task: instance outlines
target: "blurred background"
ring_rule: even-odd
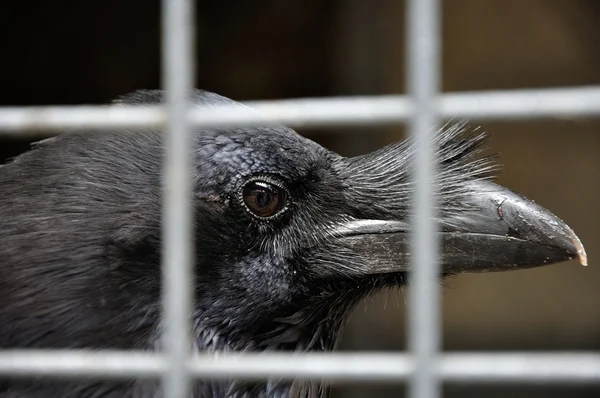
[[[499,153],[504,169],[497,181],[547,207],[566,221],[579,235],[588,251],[590,267],[584,268],[573,262],[532,270],[498,274],[459,276],[446,281],[443,293],[444,349],[449,350],[600,350],[600,230],[595,226],[600,219],[600,120],[548,120],[541,122],[497,123],[472,123],[493,134],[489,150]],[[405,89],[404,73],[405,25],[402,0],[257,0],[249,1],[200,1],[197,7],[197,86],[239,100],[344,95],[369,95],[403,93]],[[160,5],[157,0],[35,1],[3,3],[0,13],[0,34],[3,49],[0,64],[0,105],[100,104],[138,88],[160,88]],[[591,0],[503,0],[446,0],[443,4],[443,91],[534,88],[600,84],[600,2]],[[405,291],[384,293],[359,305],[344,333],[342,350],[403,350],[405,346]],[[403,128],[319,130],[300,132],[333,150],[347,156],[362,154],[404,137]],[[445,387],[446,397],[600,397],[600,387],[539,386],[455,385]],[[336,386],[333,397],[401,397],[404,386]],[[0,137],[0,163],[26,150],[30,141]]]

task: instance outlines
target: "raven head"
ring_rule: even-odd
[[[409,244],[415,148],[410,140],[356,158],[345,158],[331,152],[284,126],[202,130],[194,133],[192,149],[196,270],[193,322],[196,348],[211,350],[333,350],[342,325],[354,303],[377,289],[405,284],[411,261]],[[160,131],[70,134],[50,139],[0,169],[0,259],[0,346],[152,348],[158,340],[160,275],[161,171],[164,145]],[[488,180],[494,169],[489,160],[477,157],[485,135],[463,133],[464,125],[448,127],[435,138],[438,163],[434,187],[438,197],[436,215],[440,233],[443,274],[520,269],[578,258],[585,263],[585,253],[579,240],[567,225],[544,208]],[[236,389],[257,393],[291,387],[273,382],[262,386],[207,384],[197,386],[204,395],[232,395]],[[140,91],[121,98],[120,103],[150,105],[162,102],[161,91]],[[218,95],[198,90],[191,95],[194,102],[203,105],[236,103]],[[300,388],[320,389],[309,383]]]
[[[414,187],[411,177],[416,151],[412,141],[408,140],[360,157],[346,158],[329,151],[285,127],[202,131],[195,136],[195,197],[197,244],[197,293],[203,316],[202,331],[211,321],[215,324],[204,343],[213,344],[215,339],[237,348],[308,350],[334,348],[338,331],[352,305],[377,288],[405,284],[411,261],[409,242],[411,204]],[[523,269],[578,258],[585,263],[585,253],[579,239],[567,225],[547,210],[531,201],[489,181],[494,169],[489,158],[477,158],[486,135],[465,132],[461,123],[441,131],[435,138],[439,165],[434,185],[438,197],[437,212],[443,274]],[[199,98],[223,101],[228,101],[204,92]]]

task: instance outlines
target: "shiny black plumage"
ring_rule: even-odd
[[[408,221],[412,185],[409,181],[414,149],[408,141],[364,156],[350,159],[339,156],[282,126],[198,131],[194,136],[194,209],[196,237],[196,305],[193,316],[196,350],[278,350],[297,351],[334,349],[340,329],[353,305],[374,290],[406,283],[405,267],[395,272],[369,271],[374,258],[352,248],[354,243],[336,244],[336,227],[353,220],[366,219]],[[68,134],[42,141],[28,152],[0,167],[0,348],[106,348],[154,350],[159,347],[158,333],[160,274],[159,269],[161,185],[162,134],[157,131],[101,133],[88,131]],[[484,136],[462,133],[460,125],[450,127],[437,137],[440,160],[440,178],[435,181],[440,200],[438,219],[449,228],[470,215],[469,198],[477,194],[468,182],[490,176],[490,161],[475,159]],[[157,397],[157,384],[145,381],[113,382],[14,381],[1,380],[0,397],[79,397]],[[251,216],[239,199],[239,189],[250,176],[269,176],[284,182],[291,195],[290,208],[275,220],[263,221]],[[325,389],[316,383],[272,383],[197,382],[193,397],[321,396]],[[139,91],[118,100],[122,103],[146,104],[161,102],[162,94],[156,91]],[[234,102],[198,89],[192,96],[196,103],[208,105]],[[379,259],[389,269],[392,259]]]

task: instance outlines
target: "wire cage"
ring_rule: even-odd
[[[192,378],[237,378],[263,380],[269,377],[346,381],[408,381],[412,398],[433,398],[441,395],[440,383],[456,381],[489,382],[600,383],[600,353],[508,353],[477,352],[444,354],[439,347],[441,335],[436,232],[432,219],[435,198],[429,183],[434,172],[430,135],[439,121],[451,118],[466,118],[504,120],[538,119],[561,116],[578,117],[600,117],[600,86],[552,89],[456,93],[440,94],[440,0],[412,0],[407,2],[407,95],[267,101],[247,102],[256,112],[225,106],[209,108],[191,106],[186,94],[193,86],[194,61],[192,40],[194,29],[193,0],[163,0],[163,76],[167,97],[166,106],[149,109],[128,106],[0,108],[0,129],[7,134],[24,135],[39,129],[56,132],[71,128],[118,129],[137,127],[164,127],[169,132],[165,168],[167,185],[164,207],[166,223],[163,227],[163,266],[164,349],[163,353],[99,351],[0,351],[0,375],[27,377],[82,377],[113,378],[148,377],[161,379],[165,398],[187,398]],[[188,132],[194,127],[219,127],[262,125],[280,122],[293,127],[394,124],[406,123],[418,144],[416,176],[417,185],[415,205],[414,276],[410,297],[409,352],[400,354],[332,353],[285,354],[279,353],[208,355],[190,353],[190,322],[188,318],[192,304],[190,281],[193,269],[190,192],[191,176],[188,167]]]

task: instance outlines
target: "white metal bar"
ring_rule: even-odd
[[[441,339],[439,269],[438,259],[439,243],[436,238],[435,209],[436,198],[432,183],[436,170],[435,150],[433,146],[433,137],[439,117],[435,105],[440,87],[440,0],[411,0],[406,3],[407,7],[407,88],[414,101],[414,114],[408,126],[410,134],[414,136],[417,149],[414,175],[415,183],[415,192],[412,205],[413,211],[412,223],[414,227],[412,246],[413,259],[411,287],[409,291],[408,346],[415,359],[415,370],[409,382],[409,396],[413,398],[438,398],[441,392],[437,369],[437,359]]]
[[[191,111],[190,122],[193,126],[216,127],[281,123],[294,127],[317,127],[397,124],[406,122],[413,115],[412,104],[406,95],[392,95],[388,96],[334,97],[245,102],[255,110],[244,110],[234,106],[194,107]],[[440,119],[460,118],[505,121],[543,119],[547,118],[564,119],[600,117],[600,86],[587,86],[549,89],[492,91],[450,93],[439,96],[436,102]],[[0,107],[0,134],[20,136],[60,131],[70,129],[91,129],[112,130],[120,128],[135,128],[164,127],[167,118],[163,109],[117,105],[107,106],[50,106],[28,107]]]
[[[193,0],[163,0],[162,5],[163,24],[162,59],[163,83],[165,91],[167,117],[166,154],[164,170],[164,183],[162,246],[162,349],[166,351],[167,366],[164,370],[162,381],[163,397],[168,398],[187,398],[190,391],[191,379],[187,366],[191,352],[190,317],[192,310],[193,253],[192,246],[193,235],[192,222],[191,188],[192,180],[190,154],[191,135],[187,116],[190,108],[189,93],[193,86],[193,57],[192,53],[193,19]]]
[[[600,86],[585,86],[583,87],[574,87],[528,90],[514,90],[455,93],[441,96],[439,102],[439,109],[441,117],[445,119],[456,118],[467,118],[479,120],[512,121],[517,120],[548,119],[570,119],[600,116]]]
[[[341,382],[379,381],[384,382],[403,382],[414,373],[414,361],[406,354],[362,353],[312,353],[300,354],[278,353],[245,354],[220,353],[216,355],[203,354],[192,357],[188,365],[189,372],[196,378],[213,379],[237,378],[248,380],[264,380],[268,378],[326,380]],[[543,353],[512,352],[508,353],[485,352],[449,353],[438,356],[438,376],[446,382],[474,383],[497,382],[507,383],[600,384],[600,354],[567,352]],[[76,378],[80,377],[104,379],[159,378],[168,366],[168,359],[158,354],[134,351],[58,351],[17,350],[0,352],[0,376],[20,377]]]

